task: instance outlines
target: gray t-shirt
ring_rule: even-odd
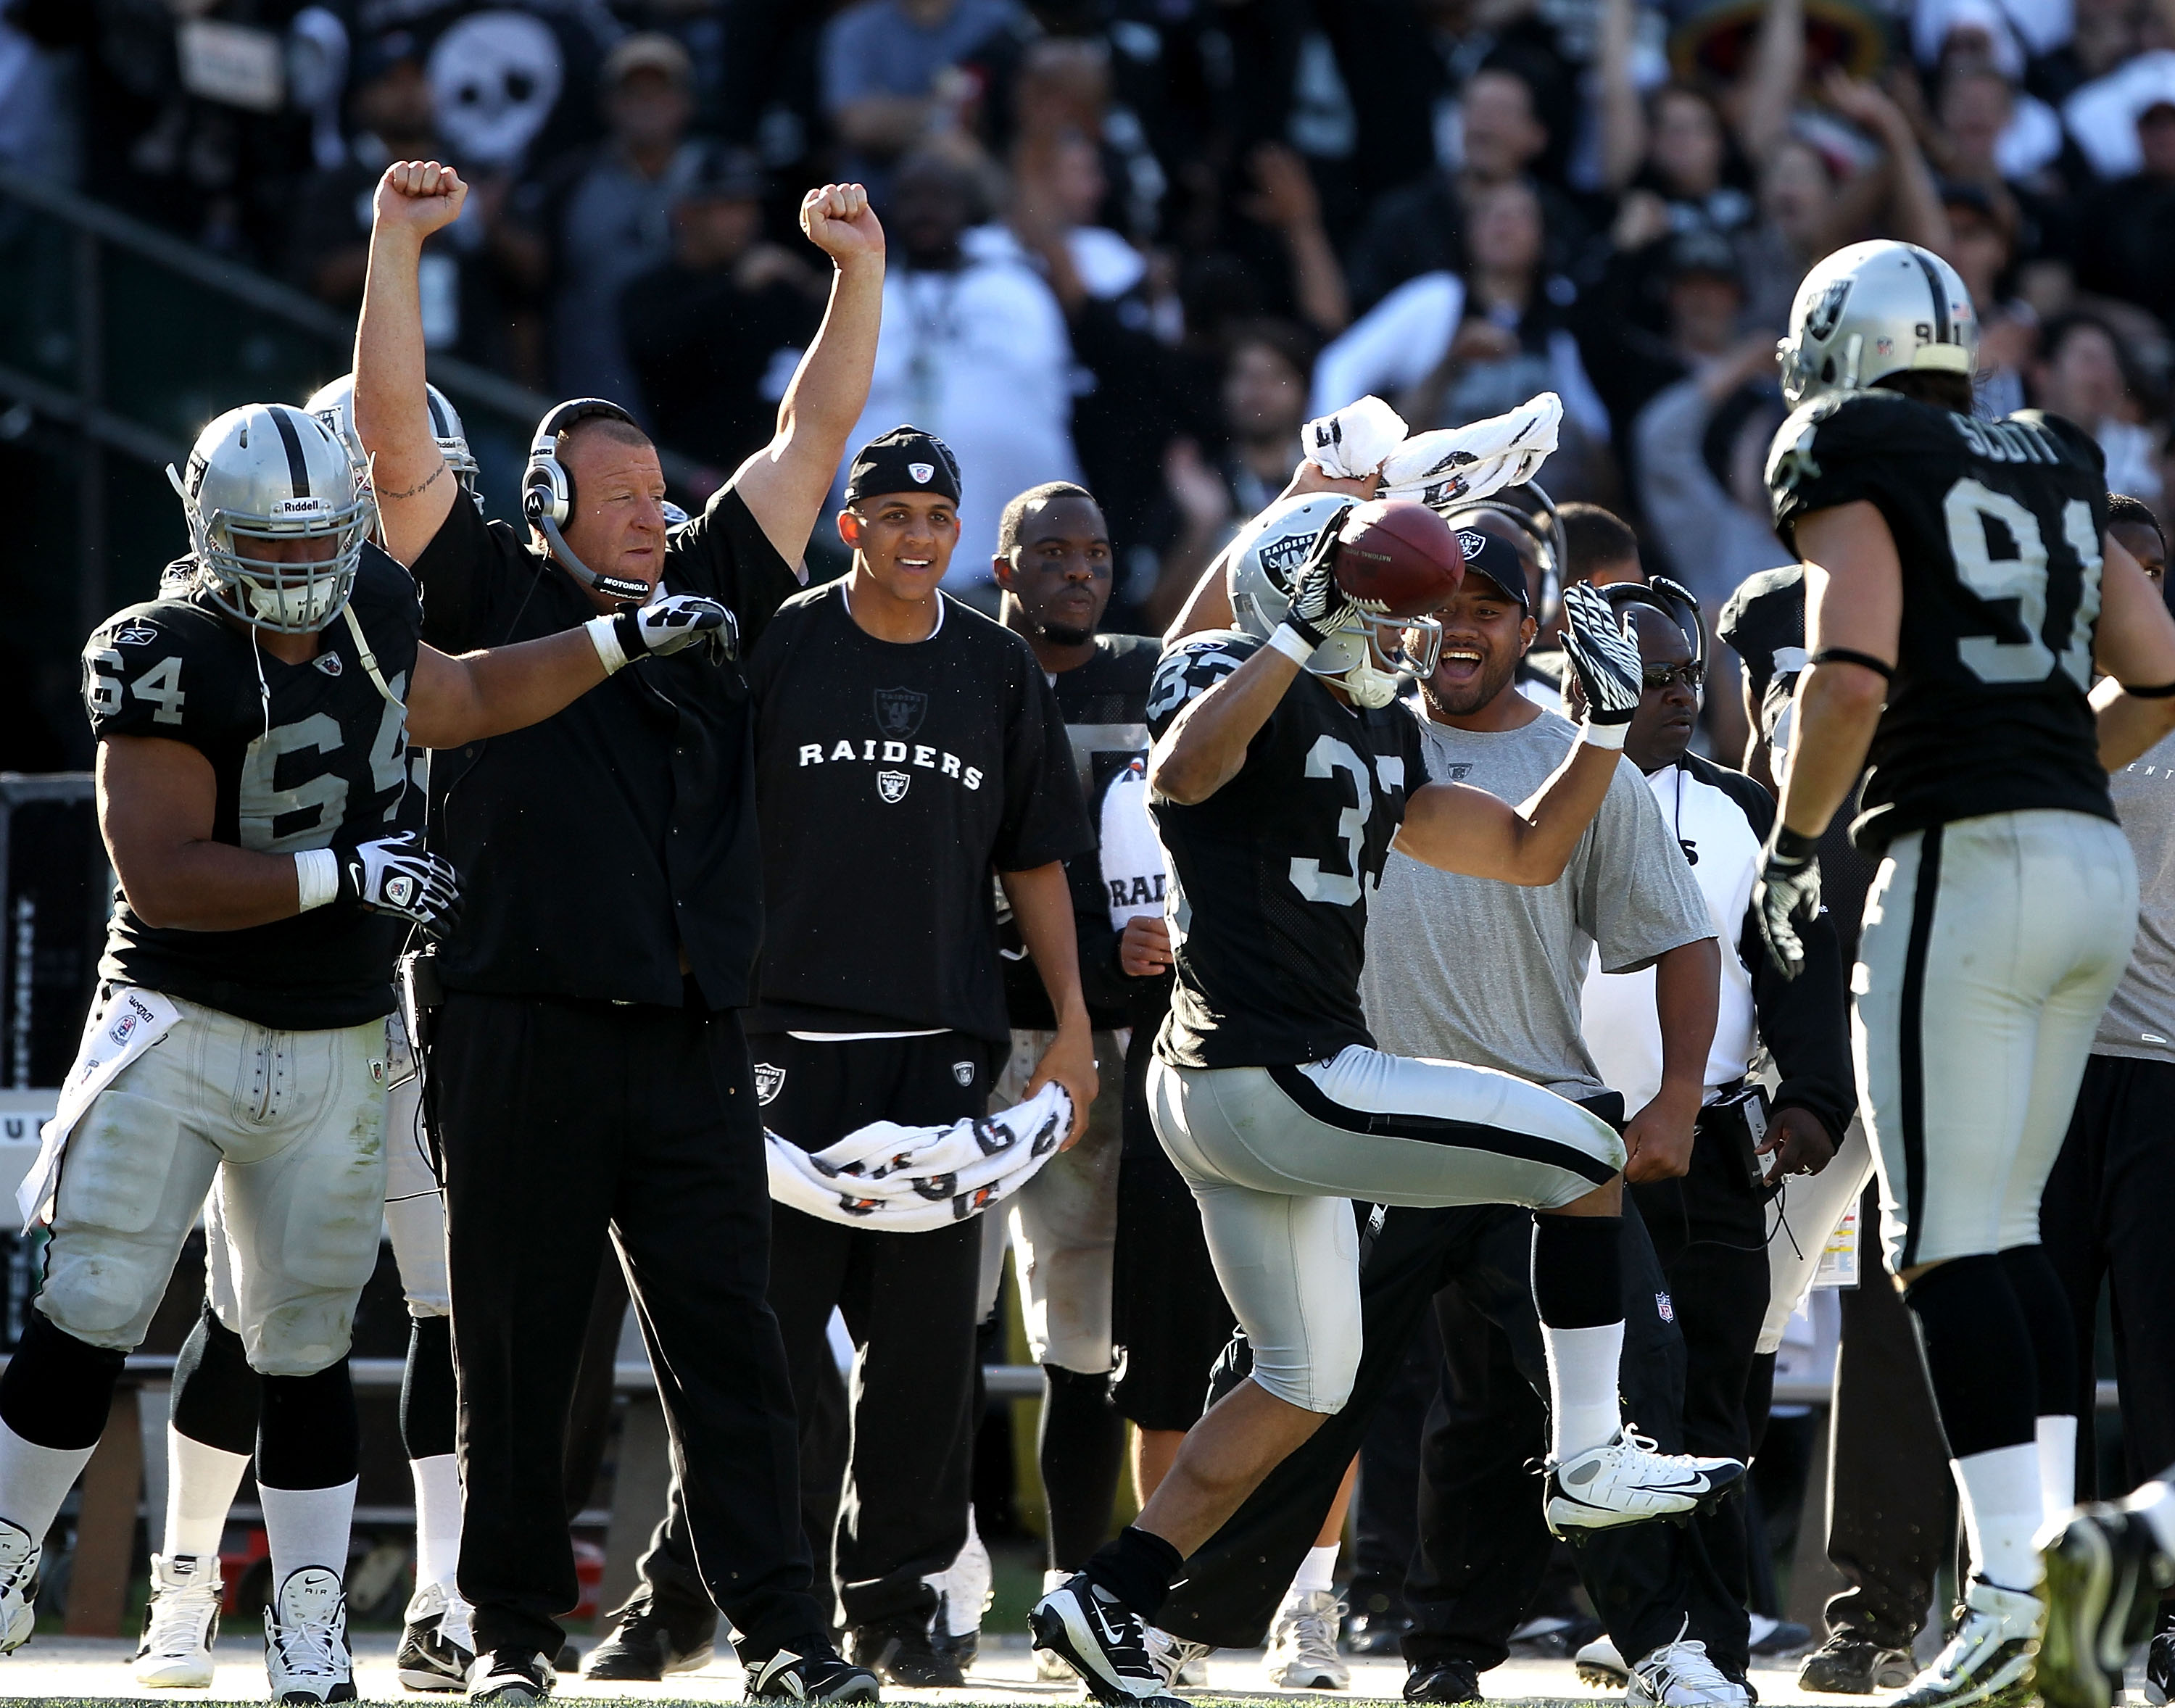
[[[2175,735],[2171,735],[2109,779],[2113,804],[2134,850],[2140,881],[2140,904],[2137,934],[2129,963],[2102,1018],[2094,1047],[2096,1054],[2175,1061]]]
[[[1606,1089],[1581,1038],[1581,990],[1595,944],[1604,971],[1625,972],[1649,963],[1667,950],[1716,935],[1706,902],[1645,778],[1626,762],[1559,880],[1547,887],[1524,887],[1445,872],[1393,851],[1370,907],[1361,1000],[1379,1047],[1398,1055],[1456,1060],[1501,1070],[1575,1099],[1597,1096]],[[1484,734],[1447,727],[1418,715],[1429,780],[1464,783],[1515,803],[1527,799],[1560,765],[1578,737],[1574,724],[1546,711],[1515,731]]]

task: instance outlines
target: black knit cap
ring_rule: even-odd
[[[911,425],[900,425],[871,441],[857,453],[849,469],[844,498],[849,507],[869,496],[919,491],[936,493],[957,504],[961,493],[958,464],[950,448],[935,436]]]

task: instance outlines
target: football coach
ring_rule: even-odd
[[[823,186],[803,199],[801,228],[835,264],[827,317],[782,400],[776,436],[668,540],[659,453],[626,411],[600,399],[561,404],[540,425],[523,481],[523,529],[483,519],[446,468],[427,415],[417,259],[423,239],[458,217],[467,186],[438,163],[395,162],[380,181],[355,360],[355,426],[371,463],[388,548],[421,585],[426,637],[453,651],[587,625],[599,646],[635,659],[576,714],[444,754],[433,772],[433,842],[469,875],[475,909],[440,952],[429,1083],[444,1162],[465,1510],[458,1586],[475,1610],[471,1699],[531,1702],[547,1694],[577,1582],[560,1491],[562,1446],[582,1335],[608,1230],[626,1270],[663,1399],[702,1579],[736,1630],[750,1695],[838,1700],[876,1694],[876,1678],[835,1656],[800,1531],[793,1393],[776,1321],[766,1302],[771,1215],[759,1117],[740,1018],[762,933],[762,858],[756,829],[751,707],[739,661],[801,580],[798,563],[868,389],[881,313],[884,236],[860,186]],[[638,614],[663,591],[707,597],[730,612],[724,645],[647,657]]]

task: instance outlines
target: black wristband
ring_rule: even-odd
[[[1809,664],[1815,665],[1830,663],[1849,664],[1873,671],[1886,680],[1892,681],[1895,672],[1893,666],[1869,654],[1844,648],[1825,648],[1810,656]]]
[[[2175,681],[2155,686],[2141,687],[2122,685],[2122,691],[2131,697],[2140,699],[2157,699],[2175,697]]]
[[[1775,856],[1792,865],[1803,865],[1816,856],[1820,838],[1803,835],[1778,823],[1771,846]]]

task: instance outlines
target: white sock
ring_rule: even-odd
[[[462,1496],[456,1454],[445,1454],[410,1461],[416,1500],[416,1581],[419,1586],[431,1583],[454,1584],[461,1538]]]
[[[1614,1439],[1621,1427],[1619,1398],[1619,1370],[1624,1325],[1620,1321],[1600,1326],[1565,1329],[1542,1325],[1551,1391],[1551,1456],[1559,1461]]]
[[[2075,1470],[2079,1419],[2072,1414],[2039,1415],[2035,1421],[2035,1447],[2041,1490],[2042,1519],[2065,1517],[2075,1504]]]
[[[1340,1550],[1338,1543],[1311,1547],[1300,1564],[1291,1585],[1288,1599],[1296,1599],[1313,1593],[1332,1591],[1334,1586],[1333,1574]]]
[[[344,1579],[358,1480],[353,1478],[337,1487],[288,1491],[259,1485],[259,1494],[272,1559],[274,1597],[294,1573],[310,1567],[323,1567]]]
[[[1973,1572],[2004,1588],[2030,1591],[2037,1585],[2042,1568],[2032,1543],[2042,1513],[2039,1447],[2035,1441],[1977,1453],[1951,1462],[1962,1499]]]
[[[2175,1555],[2175,1489],[2165,1479],[2157,1479],[2143,1485],[2119,1504],[2142,1515],[2150,1524],[2163,1551]]]
[[[19,1526],[41,1546],[64,1500],[94,1452],[95,1445],[77,1449],[54,1449],[32,1444],[0,1421],[0,1518]]]
[[[169,1470],[164,1550],[166,1557],[217,1557],[229,1511],[251,1456],[230,1452],[190,1438],[170,1424],[167,1440]]]

